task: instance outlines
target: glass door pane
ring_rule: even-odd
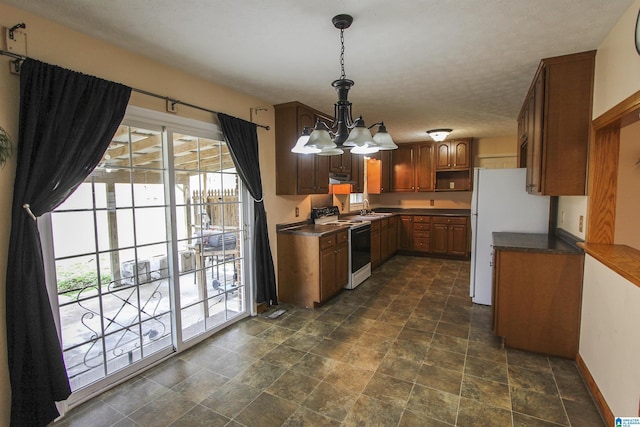
[[[242,201],[240,195],[240,183],[232,159],[225,142],[175,133],[173,137],[174,151],[176,210],[178,242],[181,263],[179,288],[181,312],[182,336],[185,341],[226,323],[233,318],[246,313],[245,291],[242,279],[243,259]]]

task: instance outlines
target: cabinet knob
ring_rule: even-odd
[[[450,164],[446,165],[449,167],[452,165]]]
[[[412,190],[415,189],[413,186],[411,188]]]

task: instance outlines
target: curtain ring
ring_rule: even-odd
[[[36,217],[33,213],[30,208],[30,205],[27,203],[26,203],[21,206],[27,211],[27,213],[34,221],[38,219]]]

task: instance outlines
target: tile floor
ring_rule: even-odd
[[[472,304],[468,295],[469,262],[397,256],[375,271],[372,277],[354,291],[345,291],[320,309],[306,310],[284,305],[287,313],[274,320],[261,316],[244,320],[191,349],[76,408],[54,426],[291,426],[604,426],[574,362],[501,348],[500,341],[490,333],[490,308]]]

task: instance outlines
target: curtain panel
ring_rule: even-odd
[[[272,253],[270,248],[267,224],[267,218],[263,200],[263,191],[260,170],[257,132],[255,124],[241,119],[218,113],[220,123],[238,174],[254,199],[254,244],[253,253],[256,266],[256,279],[257,283],[256,298],[256,303],[265,303],[267,307],[277,305],[276,284]]]
[[[45,426],[59,415],[54,402],[66,399],[71,392],[46,288],[41,244],[36,221],[23,206],[27,203],[36,217],[55,209],[77,188],[98,164],[123,118],[130,95],[131,89],[125,86],[27,58],[21,67],[19,137],[16,177],[14,187],[11,230],[6,283],[6,310],[9,368],[12,396],[11,426]]]

